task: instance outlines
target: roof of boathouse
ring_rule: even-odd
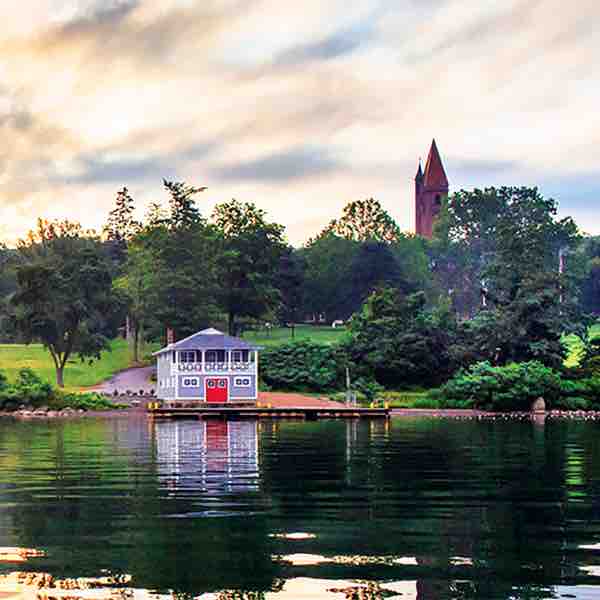
[[[199,350],[203,349],[220,350],[238,349],[257,350],[261,348],[257,345],[251,344],[240,338],[229,336],[218,330],[213,328],[208,328],[194,334],[175,343],[169,345],[154,353],[154,356],[167,352],[178,350]]]

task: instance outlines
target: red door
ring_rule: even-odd
[[[206,402],[213,403],[226,403],[228,400],[228,378],[216,378],[207,378],[205,381]]]

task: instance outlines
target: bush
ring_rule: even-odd
[[[86,393],[82,394],[68,393],[53,388],[51,384],[42,381],[38,375],[29,368],[19,370],[16,381],[12,384],[8,382],[6,376],[0,372],[0,408],[9,410],[17,408],[21,405],[36,407],[46,406],[57,410],[68,407],[87,410],[102,410],[122,407],[114,404],[100,394],[94,393]]]
[[[346,392],[336,392],[328,395],[329,399],[343,403],[347,402],[346,401]],[[368,402],[367,397],[362,392],[354,390],[356,395],[356,402],[359,404],[367,404]]]
[[[345,356],[339,347],[306,341],[293,342],[264,350],[261,355],[261,376],[265,383],[272,388],[279,389],[322,391],[327,391],[341,386],[344,375]]]
[[[563,393],[561,378],[556,372],[536,361],[509,364],[505,366],[495,367],[484,361],[475,364],[468,369],[460,371],[432,396],[440,400],[440,405],[447,408],[475,408],[502,411],[529,410],[533,401],[539,397],[543,397],[548,408],[557,404]]]
[[[70,408],[88,410],[105,410],[123,408],[126,406],[119,404],[115,404],[101,394],[95,393],[66,393],[58,390],[49,404],[51,408],[58,410],[69,407]]]
[[[3,374],[0,378],[0,407],[5,408],[10,408],[22,404],[26,404],[34,406],[41,406],[48,403],[51,399],[53,395],[53,387],[48,383],[44,382],[30,368],[23,368],[18,373],[17,378],[14,384],[8,384],[6,378]]]
[[[377,383],[375,380],[362,377],[354,381],[353,389],[359,393],[368,403],[381,396],[384,391],[384,387]]]
[[[439,408],[439,399],[432,397],[431,393],[427,393],[410,391],[385,391],[382,395],[382,399],[389,404],[390,407],[395,408],[415,408],[432,409]]]

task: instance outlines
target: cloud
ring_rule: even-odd
[[[140,5],[139,0],[100,0],[87,7],[59,27],[57,33],[65,35],[81,34],[103,28],[111,28],[117,26]]]
[[[505,175],[510,175],[519,170],[519,164],[517,161],[503,160],[460,160],[451,160],[447,162],[455,176],[474,179],[483,179],[491,177],[496,178]]]
[[[309,62],[334,59],[351,53],[369,42],[374,36],[373,24],[370,19],[339,30],[317,41],[298,45],[286,50],[273,60],[273,64],[284,66],[298,65]]]
[[[205,158],[217,148],[216,144],[206,143],[198,143],[188,147],[184,147],[176,151],[147,156],[124,155],[111,149],[91,154],[85,154],[74,157],[66,173],[57,172],[51,179],[69,185],[80,184],[103,184],[128,185],[143,182],[159,182],[162,178],[173,179],[179,178],[178,169],[189,161],[197,161]]]
[[[281,151],[259,158],[243,162],[233,163],[211,169],[210,176],[221,181],[246,181],[269,182],[282,182],[324,175],[343,168],[343,164],[331,157],[330,152],[325,148],[320,148],[309,146],[302,146]]]
[[[561,210],[585,216],[587,228],[600,231],[600,217],[593,214],[597,193],[597,152],[600,136],[597,102],[600,86],[591,58],[600,54],[600,40],[594,27],[600,15],[597,1],[519,0],[468,2],[461,0],[304,0],[300,3],[257,0],[20,0],[4,17],[0,40],[2,55],[0,98],[0,219],[10,240],[24,233],[39,215],[79,217],[85,226],[99,227],[110,209],[117,186],[128,185],[141,205],[155,198],[164,175],[209,185],[204,204],[230,197],[253,200],[288,227],[290,239],[298,244],[339,213],[347,201],[375,195],[404,228],[412,227],[413,178],[418,156],[425,157],[432,137],[437,138],[452,189],[489,185],[534,184],[561,200]]]

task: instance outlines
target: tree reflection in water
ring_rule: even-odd
[[[595,423],[579,422],[511,423],[423,419],[364,422],[351,421],[289,422],[150,422],[134,418],[40,423],[0,422],[0,546],[43,549],[44,555],[33,556],[18,569],[50,572],[55,577],[97,576],[104,571],[130,574],[132,589],[207,596],[261,598],[331,597],[386,597],[395,590],[402,600],[507,600],[513,598],[591,597],[600,572],[600,447]],[[15,570],[15,564],[3,563],[2,570]]]

